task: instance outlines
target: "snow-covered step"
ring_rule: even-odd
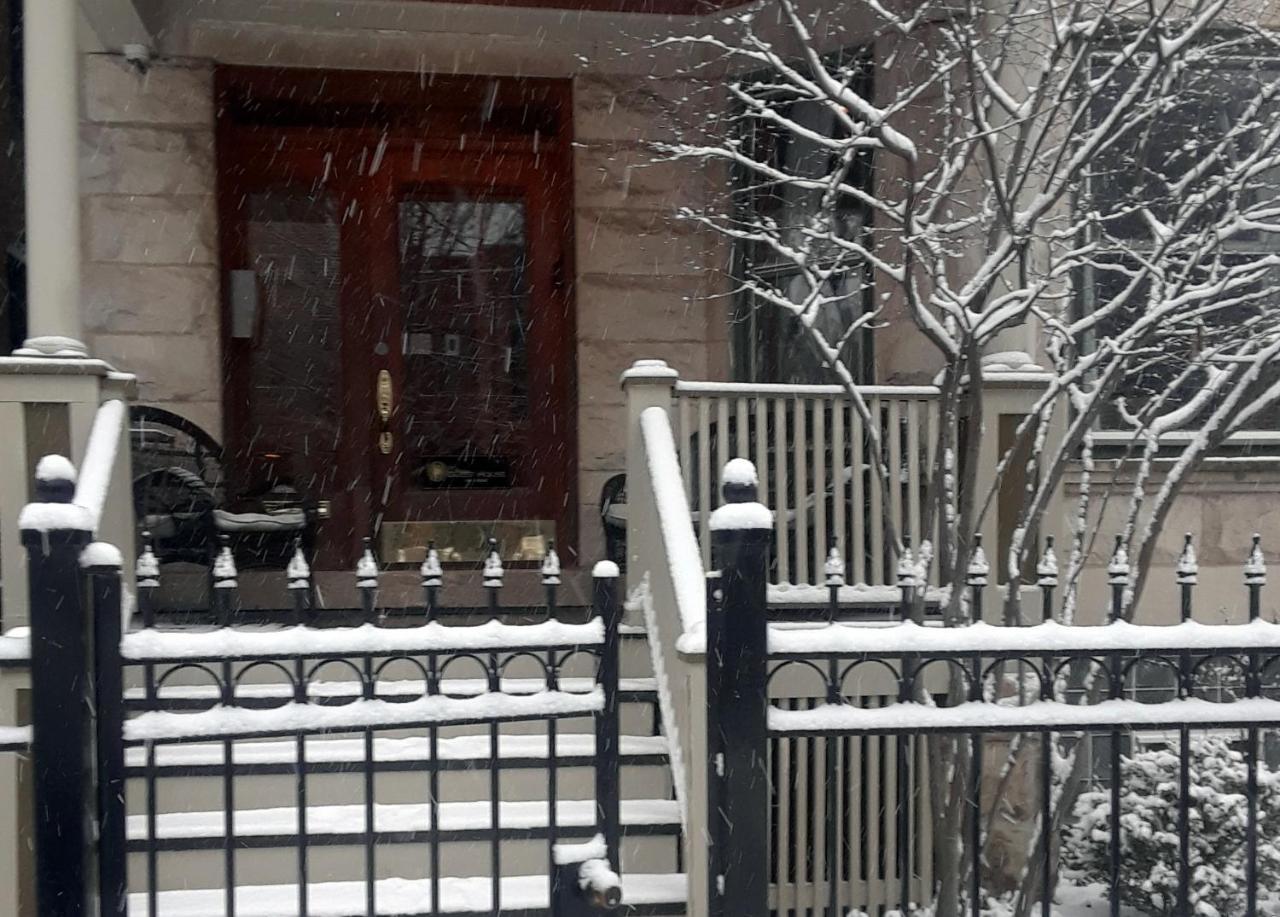
[[[424,879],[380,879],[375,884],[375,914],[414,917],[448,914],[494,913],[490,879],[448,877],[440,879],[439,907],[432,902],[431,881]],[[622,874],[624,909],[636,914],[684,914],[688,878],[682,874]],[[151,914],[145,893],[130,894],[129,911],[133,917],[224,917],[226,911],[224,890],[215,888],[165,891],[158,894],[156,915]],[[366,883],[358,881],[313,883],[308,885],[307,912],[311,917],[370,917],[366,904]],[[237,917],[294,917],[299,914],[297,885],[240,886],[235,891],[235,905]],[[519,912],[525,917],[534,917],[548,910],[549,884],[547,875],[503,876],[500,885],[500,914]]]
[[[224,812],[218,811],[163,813],[156,817],[156,836],[161,850],[222,848],[224,840]],[[236,810],[233,827],[237,845],[257,848],[296,845],[298,828],[297,807]],[[306,807],[306,833],[310,844],[363,844],[367,808],[361,804]],[[373,823],[377,843],[422,843],[430,839],[431,815],[429,804],[374,804]],[[672,835],[679,832],[679,813],[676,802],[657,798],[621,800],[620,813],[623,832],[648,835]],[[472,840],[490,836],[493,810],[487,802],[446,802],[439,804],[439,830],[442,841]],[[549,807],[545,801],[502,802],[498,806],[499,833],[506,838],[537,838],[547,836]],[[596,830],[596,808],[593,800],[557,800],[556,824],[563,835],[590,836]],[[128,817],[127,834],[131,849],[141,849],[148,835],[147,818],[141,814]]]
[[[233,742],[232,759],[238,773],[293,775],[297,761],[297,743],[293,739]],[[154,762],[159,775],[221,775],[225,749],[222,743],[157,745]],[[305,760],[310,773],[350,773],[351,765],[365,761],[364,739],[311,736],[305,739]],[[421,771],[432,762],[430,739],[422,736],[395,738],[375,736],[372,753],[380,771]],[[486,733],[437,739],[437,760],[440,770],[469,769],[492,758],[490,736]],[[549,742],[546,734],[502,735],[498,739],[498,758],[503,769],[546,767]],[[666,764],[667,744],[664,736],[620,736],[621,763],[625,766]],[[558,733],[556,743],[558,767],[580,767],[594,764],[595,736],[590,733]],[[147,762],[146,749],[134,746],[125,752],[129,776],[143,776]]]

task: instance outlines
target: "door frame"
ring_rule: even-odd
[[[435,76],[219,66],[214,76],[219,109],[216,133],[217,190],[221,252],[221,322],[224,428],[233,484],[237,483],[234,455],[249,438],[247,374],[239,370],[248,358],[250,343],[232,338],[226,282],[228,268],[242,266],[245,258],[241,214],[246,184],[245,167],[261,175],[264,164],[276,162],[283,142],[291,159],[383,147],[384,155],[440,158],[442,162],[461,156],[474,163],[478,154],[533,160],[545,176],[546,204],[560,215],[554,241],[560,253],[556,264],[530,266],[550,273],[551,307],[558,311],[559,346],[539,357],[554,362],[555,391],[548,393],[565,427],[565,454],[544,486],[562,495],[555,518],[558,548],[568,564],[577,558],[577,414],[576,327],[573,254],[572,101],[570,80]],[[320,525],[317,555],[319,566],[348,566],[355,561],[360,535],[372,535],[381,495],[372,493],[387,466],[376,446],[375,373],[368,370],[369,359],[352,360],[347,348],[365,335],[358,308],[362,282],[344,282],[339,290],[344,434],[339,451],[337,480],[363,484],[319,496],[330,499],[331,517]],[[362,233],[342,233],[342,262],[359,263]],[[341,183],[335,183],[343,213],[351,203]],[[369,281],[398,289],[399,275]],[[401,363],[400,348],[392,346],[387,362]],[[364,175],[347,181],[374,181],[378,177]]]

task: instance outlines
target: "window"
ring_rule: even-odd
[[[825,178],[839,166],[834,155],[803,132],[839,138],[841,131],[827,105],[811,99],[793,98],[788,89],[771,84],[766,76],[743,79],[739,87],[803,129],[798,132],[753,116],[744,103],[737,112],[744,152],[752,159],[785,173],[806,178]],[[744,292],[735,304],[733,351],[735,377],[742,381],[796,383],[831,382],[831,375],[795,317]],[[821,192],[781,182],[764,182],[743,168],[735,177],[735,215],[743,224],[774,225],[782,241],[792,241],[816,218],[840,238],[854,238],[869,232],[869,215],[863,206],[844,195],[825,213]],[[823,267],[839,267],[823,292],[838,299],[818,319],[831,341],[871,304],[869,267],[834,249],[819,255],[827,260]],[[734,280],[761,283],[798,303],[811,292],[796,266],[765,242],[739,242],[733,254]],[[828,67],[841,74],[861,94],[872,92],[872,69],[869,55],[863,48],[838,53],[827,60]],[[871,336],[868,330],[845,344],[840,357],[861,381],[871,380]],[[872,178],[871,155],[859,153],[847,181],[869,189]]]
[[[1138,318],[1153,296],[1166,298],[1208,288],[1280,248],[1274,236],[1257,230],[1237,232],[1221,244],[1187,248],[1182,255],[1158,257],[1159,280],[1141,266],[1156,243],[1147,214],[1163,224],[1173,221],[1184,201],[1222,177],[1225,171],[1256,153],[1277,113],[1275,105],[1250,117],[1249,107],[1268,84],[1280,77],[1280,61],[1220,57],[1202,66],[1188,68],[1171,87],[1151,90],[1159,104],[1151,118],[1096,158],[1087,177],[1088,205],[1098,218],[1091,231],[1104,252],[1082,273],[1081,308],[1092,311],[1110,306],[1139,278],[1126,303],[1100,322],[1083,343],[1089,347],[1120,332]],[[1205,382],[1197,367],[1203,352],[1217,343],[1242,343],[1256,334],[1261,316],[1273,306],[1280,275],[1273,270],[1254,278],[1249,286],[1204,299],[1201,314],[1159,329],[1136,359],[1119,392],[1131,414],[1150,408],[1163,413],[1188,402]],[[1245,208],[1274,199],[1280,176],[1264,174],[1253,178],[1241,197],[1203,208],[1183,231],[1187,237],[1218,222],[1232,204]],[[1132,80],[1122,75],[1092,101],[1097,116],[1113,108]],[[1279,407],[1257,418],[1254,425],[1266,429],[1280,428]],[[1125,428],[1118,406],[1111,406],[1102,417],[1103,427]],[[1189,187],[1181,183],[1197,168],[1203,172]],[[1093,71],[1097,77],[1110,62],[1099,59]],[[1266,385],[1280,378],[1280,367],[1263,381]],[[1223,153],[1209,159],[1211,149]]]

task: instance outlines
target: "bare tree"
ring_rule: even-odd
[[[734,292],[755,309],[780,310],[803,329],[866,421],[872,421],[848,356],[851,341],[886,322],[909,321],[938,356],[941,409],[924,531],[939,533],[933,552],[945,582],[961,583],[974,554],[973,536],[994,508],[1001,477],[1015,469],[1026,483],[1003,569],[1008,623],[1020,621],[1020,584],[1046,511],[1071,467],[1082,469],[1078,503],[1071,511],[1063,616],[1070,618],[1102,502],[1124,518],[1121,542],[1136,572],[1124,600],[1128,615],[1141,594],[1158,536],[1187,477],[1234,433],[1257,427],[1280,398],[1280,261],[1278,257],[1280,149],[1280,47],[1256,13],[1219,0],[835,0],[818,10],[791,0],[773,0],[727,16],[711,33],[663,40],[690,55],[689,74],[728,96],[716,120],[661,148],[667,158],[724,165],[737,184],[791,203],[768,213],[723,202],[683,213],[744,251]],[[1001,461],[996,484],[979,491],[977,451],[985,413],[984,361],[1011,329],[1036,328],[1048,384]],[[951,784],[939,789],[938,915],[959,912],[966,749],[942,740],[934,760],[950,764]],[[1121,439],[1123,483],[1094,484],[1100,428]],[[944,614],[952,626],[967,621],[964,590],[953,589]],[[1070,815],[1077,781],[1068,781],[1057,803],[1057,822]],[[1031,875],[1022,883],[1021,913],[1041,894]],[[891,470],[882,462],[875,471],[885,487]],[[805,156],[775,155],[787,143]]]

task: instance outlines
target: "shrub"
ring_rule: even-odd
[[[1194,736],[1191,743],[1190,876],[1191,912],[1199,917],[1236,917],[1244,912],[1246,881],[1246,768],[1243,755],[1221,736]],[[1175,750],[1146,750],[1122,760],[1121,826],[1123,850],[1121,877],[1121,902],[1153,916],[1177,914],[1179,867],[1179,756]],[[1108,883],[1111,817],[1110,791],[1099,787],[1081,795],[1076,807],[1074,824],[1064,838],[1063,865],[1088,882]],[[1280,776],[1262,765],[1259,776],[1258,822],[1259,830],[1258,857],[1260,900],[1266,900],[1269,891],[1280,891]]]

